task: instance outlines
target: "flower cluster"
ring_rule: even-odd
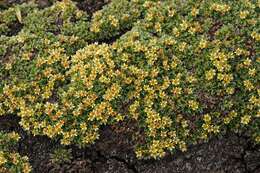
[[[140,0],[124,1],[115,0],[89,18],[78,9],[72,1],[64,0],[42,10],[30,13],[24,19],[24,28],[16,35],[11,37],[1,36],[0,40],[6,44],[0,49],[1,60],[0,73],[0,115],[11,113],[16,114],[21,117],[20,123],[23,128],[35,135],[46,135],[51,138],[59,138],[62,144],[67,145],[74,143],[84,146],[92,143],[99,138],[99,130],[101,126],[114,124],[125,119],[134,119],[140,127],[144,128],[146,143],[137,144],[136,153],[139,158],[148,157],[158,158],[165,155],[167,151],[178,149],[185,151],[188,145],[209,139],[213,135],[221,133],[229,129],[234,131],[243,130],[248,131],[256,142],[260,143],[260,112],[259,65],[260,61],[259,46],[259,22],[256,17],[260,7],[255,1],[242,0],[226,2],[209,0],[196,3],[192,0],[183,1],[175,0],[158,1],[154,0],[144,1]],[[105,40],[113,38],[126,29],[130,30],[110,44],[98,43]]]
[[[124,0],[113,0],[109,5],[105,7],[101,10],[94,13],[92,18],[91,21],[90,31],[94,33],[95,37],[95,39],[108,39],[115,36],[119,35],[121,32],[130,28],[131,28],[136,21],[141,18],[141,14],[144,9],[142,6],[144,0],[136,0],[132,1]]]
[[[147,1],[144,5],[147,10],[144,20],[136,25],[133,29],[111,46],[117,48],[117,60],[122,64],[123,86],[126,86],[128,92],[123,102],[131,102],[128,115],[133,118],[138,120],[141,126],[145,127],[149,142],[145,146],[141,145],[136,151],[138,157],[162,157],[166,151],[178,148],[185,151],[187,144],[194,143],[201,139],[207,139],[212,135],[217,134],[228,128],[235,130],[239,128],[250,131],[255,141],[259,141],[259,110],[259,77],[256,73],[259,69],[258,53],[252,53],[259,49],[259,43],[255,32],[250,47],[244,38],[250,38],[258,23],[253,19],[257,5],[247,1],[242,1],[231,5],[207,1],[195,7],[192,2],[181,3],[157,2]],[[238,17],[241,23],[234,23],[238,8],[242,14],[246,11],[246,18]],[[239,35],[235,31],[235,27],[240,29]],[[219,22],[214,21],[217,14]],[[234,38],[231,42],[228,38]],[[170,135],[174,132],[174,138]],[[200,17],[204,17],[203,22]]]

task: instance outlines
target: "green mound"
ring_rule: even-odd
[[[136,143],[136,153],[139,158],[151,157],[156,158],[163,157],[167,151],[178,149],[185,151],[188,145],[209,139],[213,135],[222,134],[227,131],[244,132],[249,133],[256,143],[260,143],[260,83],[260,53],[260,22],[259,18],[260,2],[255,0],[195,0],[167,0],[162,2],[154,0],[114,0],[102,9],[94,13],[92,17],[77,8],[73,2],[65,0],[43,9],[38,9],[37,5],[31,4],[19,5],[1,12],[0,25],[0,80],[0,115],[15,114],[21,117],[20,123],[23,128],[34,135],[46,135],[51,138],[59,138],[63,145],[76,144],[83,146],[94,143],[99,137],[99,130],[102,126],[115,124],[119,121],[134,119],[145,132],[145,143]],[[16,22],[22,23],[21,30],[16,34],[10,36],[10,26]]]

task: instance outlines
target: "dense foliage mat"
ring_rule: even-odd
[[[213,135],[222,134],[227,131],[244,132],[248,133],[256,143],[260,143],[260,90],[259,86],[260,40],[260,1],[252,0],[188,0],[184,1],[180,0],[153,1],[143,0],[114,0],[92,15],[86,13],[78,9],[74,2],[65,0],[40,10],[36,4],[30,3],[15,6],[0,12],[0,115],[15,114],[21,118],[20,125],[29,132],[35,135],[46,135],[51,138],[59,138],[63,145],[76,144],[82,147],[93,143],[99,136],[99,129],[103,126],[130,119],[135,120],[140,128],[144,130],[145,140],[136,144],[136,153],[138,158],[156,158],[163,157],[168,150],[174,152],[176,148],[185,151],[187,146],[208,139]],[[12,27],[17,26],[19,22],[19,30],[12,32]]]

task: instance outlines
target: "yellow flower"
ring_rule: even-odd
[[[219,12],[223,14],[229,11],[231,8],[230,6],[225,4],[221,4],[213,3],[211,7],[212,10]]]
[[[95,131],[91,131],[85,134],[87,135],[83,137],[82,141],[84,144],[88,144],[92,143],[97,139],[99,138],[99,133],[98,133]]]
[[[108,89],[103,97],[105,100],[110,101],[117,97],[118,97],[118,96],[120,92],[121,88],[118,84],[114,84],[111,86],[112,87]]]
[[[193,15],[191,16],[195,16],[199,14],[199,9],[195,8],[192,8],[191,14]]]
[[[245,88],[250,91],[253,89],[254,89],[254,85],[248,80],[245,80],[244,83]]]
[[[207,80],[212,80],[214,77],[216,73],[217,72],[213,69],[209,70],[208,70],[205,75]]]
[[[243,64],[246,66],[250,66],[252,61],[248,58],[244,60]]]
[[[171,68],[174,69],[177,67],[180,62],[175,56],[173,56],[173,60],[171,64]]]
[[[194,76],[190,75],[188,75],[186,79],[187,79],[187,82],[192,83],[196,82],[197,80]]]
[[[219,129],[220,127],[216,125],[216,126],[213,127],[213,133],[217,134],[218,133],[221,131]]]
[[[140,159],[141,158],[143,157],[144,153],[145,152],[141,149],[139,148],[135,150],[136,157]]]
[[[162,146],[160,141],[158,140],[153,140],[153,141],[150,147],[149,148],[149,152],[151,156],[151,157],[155,158],[159,157],[163,157],[165,154],[165,153]]]
[[[4,156],[4,152],[2,151],[0,151],[0,166],[1,166],[7,162],[7,160]]]
[[[208,136],[207,132],[203,132],[200,137],[200,138],[205,140],[206,138],[207,140]]]
[[[182,20],[182,23],[180,25],[181,30],[184,31],[189,27],[189,25],[187,21],[186,20]]]
[[[111,22],[112,26],[117,27],[119,26],[119,22],[118,19],[115,18],[115,16],[109,15],[108,18]]]
[[[160,104],[161,107],[164,108],[166,107],[168,103],[166,102],[168,101],[161,101]]]
[[[199,105],[198,102],[197,102],[193,100],[189,100],[188,102],[188,106],[193,110],[197,110]]]
[[[23,163],[22,167],[23,171],[23,173],[30,173],[32,169],[29,163],[25,162],[27,163]],[[26,157],[23,157],[27,162],[28,158]],[[27,159],[26,160],[26,158],[27,158]]]
[[[77,19],[78,19],[84,15],[84,12],[79,10],[78,11],[77,9],[76,14]]]
[[[238,48],[237,48],[235,52],[235,54],[239,56],[242,55],[243,51],[242,49]]]
[[[175,87],[176,86],[180,85],[180,78],[176,77],[178,78],[172,79],[172,83]]]
[[[10,138],[14,139],[12,140],[18,141],[20,138],[19,134],[15,133],[17,132],[13,132],[9,134],[10,136]]]
[[[246,125],[250,122],[251,118],[251,116],[247,115],[243,115],[245,116],[241,117],[241,123],[245,125]]]
[[[124,120],[124,116],[122,114],[118,114],[115,116],[115,120],[118,122]]]
[[[225,117],[224,120],[224,124],[229,124],[231,120],[231,118],[229,117]]]
[[[226,90],[227,93],[231,95],[232,94],[233,94],[235,90],[233,90],[235,89],[231,87],[227,87]]]
[[[173,35],[176,35],[174,36],[179,37],[180,33],[178,29],[179,28],[174,27],[172,30]]]
[[[156,32],[160,33],[162,31],[161,24],[158,22],[157,22],[154,27],[156,31]]]
[[[239,14],[240,18],[243,19],[244,19],[248,16],[249,12],[250,11],[241,11]]]
[[[96,33],[100,32],[100,24],[97,22],[93,22],[90,28],[90,31]]]
[[[188,122],[186,120],[182,120],[181,122],[181,126],[184,128],[187,128],[188,126]]]
[[[164,77],[164,80],[162,86],[161,84],[161,89],[164,90],[165,90],[169,87],[170,83],[170,81],[168,77]]]
[[[256,137],[255,140],[257,143],[260,143],[260,135]]]
[[[185,89],[185,93],[190,94],[194,93],[193,92],[193,89],[191,88],[185,88],[184,91]]]
[[[179,143],[179,147],[182,152],[188,151],[187,150],[187,146],[185,142],[184,141],[180,141]]]
[[[211,125],[207,123],[204,123],[202,126],[203,130],[208,131],[206,132],[210,132],[210,129]]]
[[[253,77],[254,77],[256,73],[256,69],[254,68],[250,69],[249,68],[248,74]]]
[[[63,58],[61,62],[62,66],[67,69],[69,67],[70,63],[67,58]]]
[[[178,87],[175,87],[175,89],[174,87],[172,91],[175,96],[179,96],[182,92],[182,88]]]
[[[169,70],[169,67],[168,60],[163,60],[163,66],[165,70]]]
[[[249,102],[255,105],[259,105],[260,103],[260,99],[257,99],[256,96],[251,96],[249,100]]]
[[[149,81],[149,84],[152,86],[156,86],[158,83],[156,79],[153,79]]]
[[[202,49],[203,49],[207,47],[207,42],[208,44],[207,40],[203,39],[202,39],[199,44],[199,48]]]
[[[5,66],[6,71],[7,70],[11,70],[12,68],[12,63],[6,63]]]
[[[228,114],[230,115],[228,116],[233,118],[237,116],[237,112],[233,111],[232,111]]]
[[[177,42],[175,39],[171,38],[167,38],[164,40],[164,44],[168,46],[171,46],[176,44]]]
[[[205,114],[203,120],[207,123],[209,123],[211,120],[211,116],[209,114]]]
[[[233,78],[232,74],[223,74],[223,84],[226,85],[230,83],[233,79]]]
[[[183,51],[187,48],[188,44],[185,42],[181,42],[179,45],[179,51],[181,52],[185,52]]]
[[[251,37],[257,41],[259,41],[260,39],[260,34],[254,31],[251,33]]]
[[[173,17],[176,13],[177,12],[173,9],[169,9],[168,11],[168,15],[171,17]]]
[[[139,101],[135,101],[134,104],[133,104],[129,107],[129,111],[133,118],[137,120],[138,118],[138,113],[136,113],[136,112],[139,107]]]

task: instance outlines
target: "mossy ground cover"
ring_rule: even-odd
[[[101,9],[92,15],[80,10],[74,2],[67,0],[63,0],[43,9],[31,2],[11,7],[0,12],[0,63],[0,115],[14,114],[21,118],[20,124],[25,130],[34,135],[46,135],[51,138],[59,139],[63,145],[76,144],[81,147],[94,143],[99,137],[99,129],[106,125],[113,125],[119,121],[134,120],[144,131],[145,140],[136,144],[135,152],[138,158],[161,158],[169,151],[173,152],[177,149],[185,151],[188,145],[197,143],[203,140],[208,140],[211,136],[224,134],[226,131],[247,132],[256,143],[260,143],[260,116],[259,107],[260,103],[259,72],[260,66],[259,43],[260,39],[259,22],[260,2],[255,0],[224,1],[202,0],[179,1],[175,0],[160,1],[134,0],[130,1],[122,0],[113,0]],[[13,34],[11,27],[19,23],[20,29]]]

